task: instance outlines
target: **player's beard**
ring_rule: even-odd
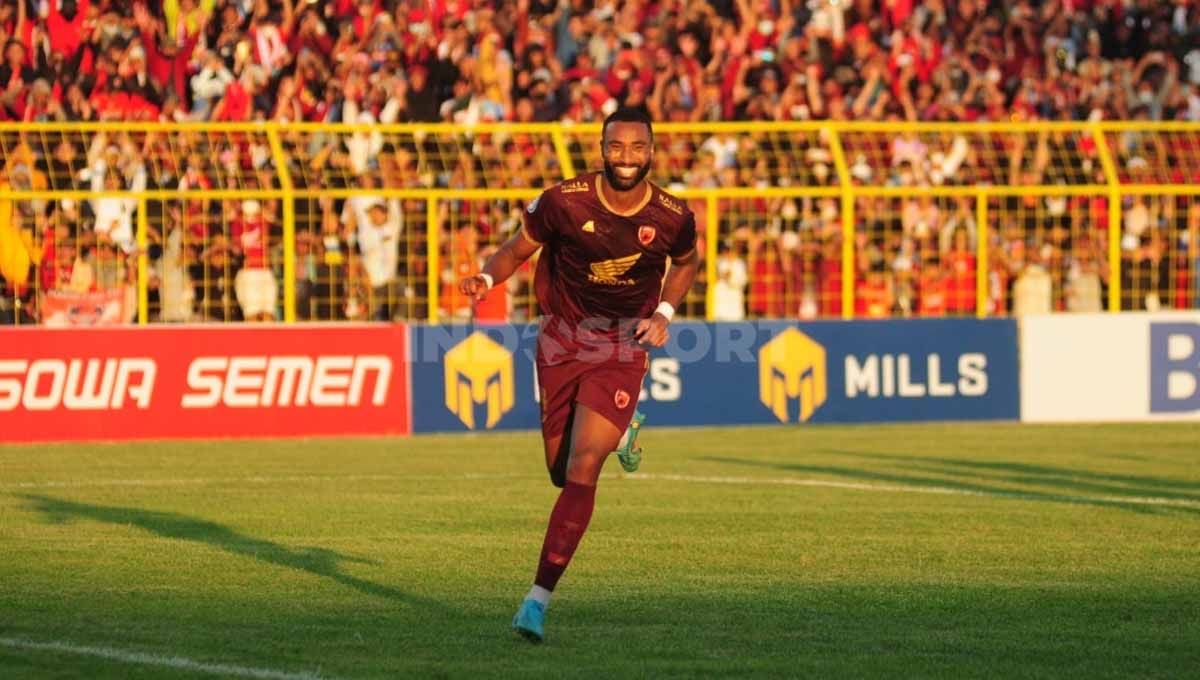
[[[607,160],[604,161],[604,170],[605,178],[611,187],[618,191],[629,191],[637,187],[648,174],[651,168],[652,159],[648,159],[646,163],[639,168],[635,176],[628,180],[623,179],[618,176],[615,170],[615,166]]]

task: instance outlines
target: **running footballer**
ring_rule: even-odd
[[[534,642],[544,640],[544,612],[588,525],[594,508],[596,485],[606,458],[614,451],[627,472],[636,471],[642,456],[634,441],[644,416],[635,410],[648,362],[647,347],[661,347],[669,337],[668,325],[698,271],[695,218],[684,203],[646,180],[653,158],[652,123],[642,110],[621,108],[605,119],[601,141],[604,169],[568,180],[546,190],[527,207],[524,228],[489,259],[479,274],[460,281],[463,293],[481,298],[489,288],[503,282],[541,247],[535,277],[535,290],[542,314],[536,355],[546,465],[552,482],[562,489],[550,516],[534,584],[514,618],[513,629]]]

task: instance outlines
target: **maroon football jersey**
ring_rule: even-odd
[[[535,290],[543,317],[542,335],[557,339],[568,350],[578,346],[581,328],[594,340],[620,341],[623,334],[631,331],[628,325],[651,315],[657,306],[668,259],[681,257],[696,247],[695,218],[684,202],[650,183],[645,199],[625,213],[617,213],[607,204],[600,191],[601,172],[581,175],[547,189],[528,206],[525,218],[525,236],[543,246],[536,269]]]

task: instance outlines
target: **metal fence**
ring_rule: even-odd
[[[7,317],[18,322],[45,321],[63,307],[101,296],[121,317],[138,323],[188,321],[395,319],[429,320],[526,319],[538,315],[529,265],[478,307],[455,292],[455,280],[477,270],[489,253],[519,228],[523,206],[545,186],[600,166],[599,126],[522,125],[110,124],[0,124],[0,266]],[[694,318],[854,318],[921,316],[994,316],[1040,312],[1200,307],[1200,125],[1181,123],[1028,123],[938,124],[820,122],[659,124],[652,180],[685,199],[696,213],[704,267],[681,312]]]

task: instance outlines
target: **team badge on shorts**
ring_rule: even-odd
[[[643,225],[638,228],[638,238],[640,243],[644,246],[649,245],[654,239],[656,235],[656,230],[653,226]]]
[[[630,399],[629,393],[622,389],[618,389],[614,395],[614,400],[615,406],[619,409],[623,409],[628,406]]]

